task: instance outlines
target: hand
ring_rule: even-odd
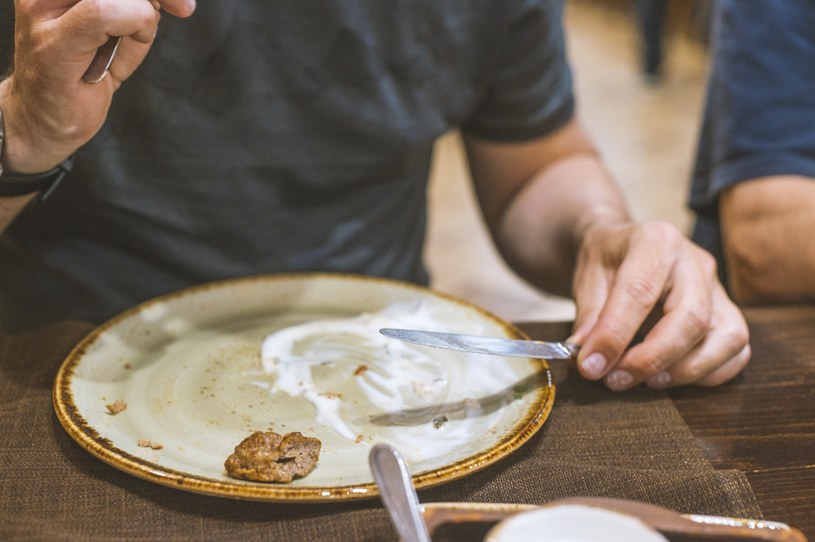
[[[9,170],[23,172],[45,171],[63,160],[97,133],[104,121],[114,93],[142,62],[151,45],[157,29],[160,8],[178,16],[190,16],[195,6],[194,1],[175,0],[15,0],[16,21],[14,71],[0,86],[0,102],[5,120],[7,148],[4,153],[3,163]],[[98,84],[87,84],[80,79],[99,48],[112,36],[124,36],[108,75]]]
[[[663,222],[617,223],[589,227],[583,237],[573,284],[573,293],[577,308],[575,331],[570,340],[582,345],[577,364],[581,375],[590,380],[602,379],[611,390],[623,390],[644,382],[655,389],[690,384],[714,387],[732,378],[748,363],[751,354],[746,322],[719,282],[713,257],[689,241],[673,226]],[[639,344],[631,344],[650,314],[658,319]]]

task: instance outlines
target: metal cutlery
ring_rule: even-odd
[[[89,84],[95,84],[101,82],[107,74],[115,56],[122,38],[120,37],[111,36],[106,43],[98,48],[93,59],[88,68],[82,77],[82,81]]]
[[[522,357],[551,359],[570,359],[575,358],[580,346],[566,342],[551,342],[532,340],[524,340],[427,331],[390,328],[382,328],[379,332],[387,337],[415,344],[447,349],[477,353],[515,357]]]
[[[422,515],[417,494],[405,461],[396,448],[387,444],[375,444],[369,454],[369,463],[382,500],[400,537],[403,542],[432,542]]]

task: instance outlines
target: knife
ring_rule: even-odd
[[[503,356],[551,359],[570,359],[576,357],[580,346],[567,342],[551,342],[458,334],[406,329],[382,328],[379,333],[387,337],[411,343],[428,346],[469,352]]]

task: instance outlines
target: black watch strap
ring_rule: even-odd
[[[28,194],[39,191],[43,191],[38,199],[41,201],[49,196],[61,181],[66,177],[73,167],[73,157],[70,157],[48,171],[36,174],[0,173],[0,197],[16,196]]]

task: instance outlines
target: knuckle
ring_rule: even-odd
[[[625,293],[637,304],[643,308],[650,309],[657,301],[662,291],[653,280],[647,277],[641,276],[634,276],[624,286]]]
[[[592,351],[600,353],[607,359],[609,366],[614,364],[623,354],[631,339],[625,332],[614,325],[603,325],[601,324],[592,331],[592,343],[590,347]]]
[[[642,233],[648,241],[656,245],[664,247],[669,250],[673,251],[678,247],[680,243],[684,242],[684,238],[676,228],[671,223],[661,220],[653,220],[647,222],[641,230]]]
[[[690,335],[697,338],[701,338],[709,332],[711,328],[711,316],[710,311],[702,307],[696,306],[687,311],[683,321],[686,328]]]
[[[707,275],[711,277],[718,277],[718,266],[716,260],[713,255],[709,252],[697,246],[697,252],[698,258],[702,267]]]
[[[641,379],[645,379],[658,373],[665,368],[665,361],[658,356],[649,356],[640,360],[637,364],[637,373]]]
[[[85,4],[83,7],[86,11],[87,17],[95,24],[99,24],[100,21],[105,21],[109,17],[113,7],[109,0],[84,0]]]
[[[739,326],[733,325],[723,332],[722,340],[726,346],[727,351],[734,355],[742,351],[746,348],[749,349],[749,332],[746,326]]]

